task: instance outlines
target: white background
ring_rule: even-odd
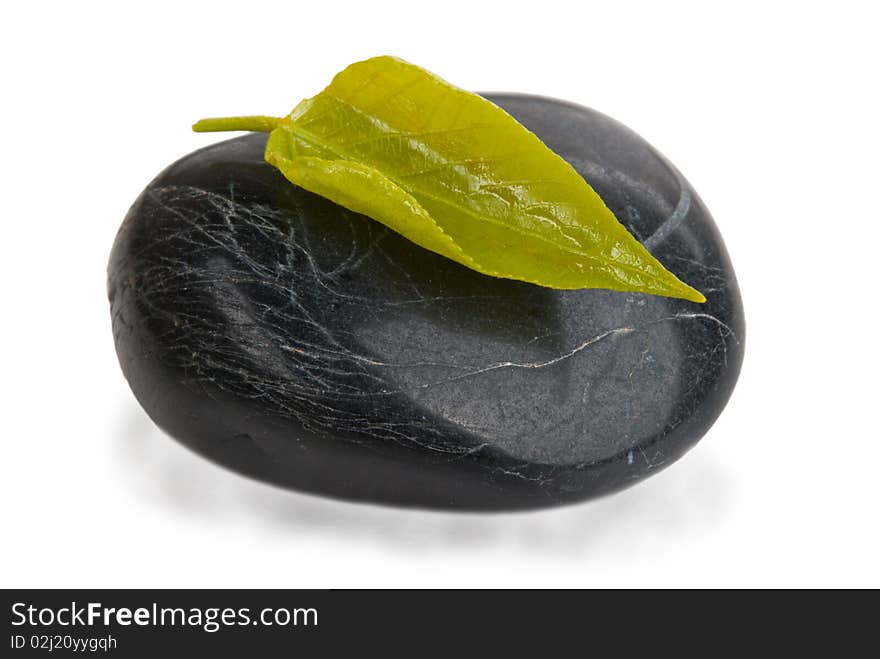
[[[873,3],[736,3],[726,10],[712,2],[403,2],[214,2],[7,3],[0,18],[2,218],[2,367],[2,586],[209,587],[473,586],[880,586],[877,314],[880,165],[877,16],[870,16]],[[699,446],[668,470],[623,493],[581,505],[529,514],[469,515],[400,510],[339,502],[284,491],[240,477],[197,457],[158,431],[136,403],[115,360],[106,292],[106,262],[118,225],[141,188],[170,161],[224,136],[192,134],[190,122],[205,115],[282,114],[322,88],[345,64],[382,53],[399,55],[469,89],[522,91],[560,97],[599,109],[633,127],[677,164],[712,210],[736,266],[747,314],[748,334],[745,366],[729,406]]]

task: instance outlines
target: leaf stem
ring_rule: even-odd
[[[282,120],[281,118],[266,116],[241,116],[239,117],[209,118],[198,120],[192,127],[193,131],[201,132],[242,131],[271,132]]]

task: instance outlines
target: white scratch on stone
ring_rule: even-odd
[[[651,250],[661,243],[678,227],[688,214],[690,210],[692,200],[692,196],[687,184],[676,170],[676,174],[680,188],[680,197],[676,206],[671,215],[655,230],[653,234],[644,241],[644,247]]]
[[[501,362],[484,367],[438,383],[427,383],[420,386],[423,388],[452,382],[482,374],[488,372],[505,368],[518,368],[537,369],[549,367],[572,357],[585,349],[610,336],[618,334],[629,334],[636,330],[632,327],[621,327],[609,330],[582,343],[570,351],[547,361],[537,362]]]

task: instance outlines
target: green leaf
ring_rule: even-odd
[[[382,223],[416,243],[482,273],[562,289],[599,288],[655,294],[702,302],[706,298],[666,270],[617,220],[596,192],[572,167],[502,109],[482,97],[453,86],[421,68],[387,55],[353,64],[337,75],[324,91],[300,103],[287,118],[253,117],[201,120],[193,130],[271,130],[265,156],[291,182]]]

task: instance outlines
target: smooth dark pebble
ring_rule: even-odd
[[[299,490],[358,500],[454,509],[512,509],[545,506],[589,498],[628,486],[674,462],[703,436],[721,412],[735,385],[744,353],[744,317],[736,279],[721,236],[702,201],[672,165],[631,130],[597,112],[560,101],[520,95],[490,95],[583,174],[615,213],[667,268],[708,296],[707,304],[599,290],[560,291],[484,276],[412,244],[379,224],[292,185],[262,159],[266,135],[254,134],[225,141],[188,155],[164,171],[136,200],[117,235],[108,270],[114,339],[122,369],[141,405],[158,425],[190,448],[237,471]]]

